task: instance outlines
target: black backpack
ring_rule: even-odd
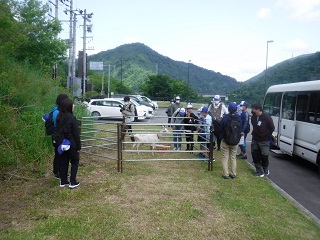
[[[224,135],[224,139],[227,145],[236,145],[239,143],[241,136],[241,125],[237,113],[233,113],[235,114],[229,114],[229,118],[228,123],[225,129]]]
[[[54,129],[52,136],[52,142],[54,147],[58,147],[62,143],[65,138],[70,140],[70,136],[69,132],[65,129],[66,124],[69,117],[65,119],[64,119],[62,123],[57,122],[57,124],[55,128]]]
[[[45,126],[46,134],[48,135],[52,135],[54,131],[55,128],[53,118],[53,112],[52,110],[49,114],[49,115],[45,122]]]

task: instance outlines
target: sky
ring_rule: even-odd
[[[314,53],[320,50],[320,0],[197,0],[97,0],[73,0],[74,9],[84,10],[88,13],[94,13],[91,20],[92,28],[92,33],[87,33],[86,46],[93,50],[86,50],[88,55],[94,54],[112,49],[125,44],[138,42],[146,45],[160,54],[177,61],[181,61],[199,66],[234,78],[238,81],[244,81],[258,74],[266,69],[266,64],[270,67],[287,59],[304,54]],[[78,15],[77,32],[77,52],[83,49],[83,18]],[[59,20],[69,20],[69,16],[62,12],[67,8],[58,0]],[[69,38],[69,23],[63,22],[64,31],[59,36],[65,39]],[[161,66],[158,65],[158,73],[161,73]],[[42,0],[43,4],[50,1]],[[49,3],[54,10],[54,6]]]

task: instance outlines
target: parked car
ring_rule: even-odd
[[[91,99],[87,104],[87,108],[91,116],[95,116],[104,118],[115,119],[122,119],[123,115],[120,111],[124,104],[122,100],[118,99],[110,98],[105,98],[103,99]],[[146,118],[146,111],[144,108],[136,107],[136,116],[135,120],[142,120]]]
[[[152,117],[154,115],[154,111],[153,108],[149,107],[145,105],[140,104],[131,98],[130,101],[135,105],[136,109],[141,109],[146,112],[146,117],[147,119]],[[119,100],[124,104],[124,100],[121,98],[113,98]]]
[[[152,107],[151,107],[144,105],[141,104],[132,99],[129,100],[134,104],[135,104],[136,108],[138,107],[143,108],[145,109],[146,113],[146,118],[151,118],[154,114],[155,113]]]
[[[154,102],[149,99],[149,101],[146,97],[139,95],[129,95],[117,94],[112,97],[114,98],[120,99],[122,98],[123,100],[124,96],[129,96],[130,98],[130,99],[134,100],[138,103],[142,105],[149,106],[147,107],[152,107],[155,111],[158,107],[158,106],[157,102]],[[142,98],[143,97],[145,98]]]
[[[146,100],[142,99],[140,95],[127,95],[131,98],[130,99],[136,100],[135,101],[142,105],[145,105],[151,107],[155,110],[155,107],[153,103]]]
[[[155,110],[158,110],[158,103],[156,101],[152,101],[152,100],[145,96],[139,96],[145,101],[147,101],[153,104]]]

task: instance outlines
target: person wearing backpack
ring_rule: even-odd
[[[240,154],[236,156],[241,159],[247,159],[246,150],[246,139],[247,135],[250,131],[250,117],[248,111],[247,113],[247,108],[248,104],[246,101],[242,101],[240,102],[241,114],[240,114],[242,121],[242,128],[241,133],[244,138],[243,139],[243,144],[239,145],[240,150]]]
[[[58,151],[59,164],[60,182],[60,187],[68,186],[72,189],[77,187],[81,184],[76,180],[78,170],[79,162],[79,153],[81,149],[80,133],[77,120],[73,114],[74,108],[74,103],[70,98],[63,100],[59,114],[57,118],[57,124],[53,134],[53,143]],[[69,163],[71,163],[71,168],[70,181],[68,181],[68,173]]]
[[[214,135],[216,139],[217,145],[217,151],[220,151],[221,143],[220,131],[218,130],[220,127],[220,123],[224,115],[228,113],[228,109],[227,108],[221,100],[221,99],[220,95],[215,95],[212,102],[209,104],[208,108],[208,112],[210,116],[215,120],[213,121],[214,127]],[[215,140],[214,142],[214,149],[215,147]]]
[[[46,134],[48,135],[52,135],[56,126],[56,120],[60,110],[63,100],[67,99],[70,97],[66,94],[62,93],[63,94],[59,94],[56,99],[56,105],[51,109],[50,113],[48,113],[43,116],[43,120],[45,121]],[[58,153],[58,149],[55,147],[53,163],[53,173],[54,177],[60,179],[59,168],[59,162]]]
[[[242,121],[240,116],[237,112],[237,103],[231,102],[228,106],[229,113],[223,116],[221,123],[220,136],[221,140],[222,164],[222,168],[223,172],[222,177],[225,179],[231,178],[234,179],[236,178],[236,157],[237,147],[241,137]],[[228,164],[229,159],[231,163],[231,170],[229,175]]]
[[[255,103],[251,105],[252,111],[251,123],[253,128],[252,132],[252,136],[251,151],[253,162],[256,168],[256,172],[253,176],[260,177],[264,177],[265,175],[269,175],[269,162],[268,158],[269,154],[270,139],[275,128],[272,118],[268,115],[264,113],[262,107],[260,103]]]

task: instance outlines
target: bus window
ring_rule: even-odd
[[[309,97],[310,93],[306,93],[302,92],[298,94],[296,113],[296,120],[299,121],[309,122],[309,116],[308,118],[309,113],[308,109]]]
[[[263,108],[264,112],[272,116],[279,116],[280,112],[281,99],[282,93],[267,93],[267,95],[266,95]]]
[[[320,97],[318,93],[318,100],[316,100],[317,98],[315,97],[315,101],[313,102],[317,103],[317,106],[314,107],[317,109],[317,114],[315,114],[315,122],[316,124],[320,124]]]
[[[318,92],[310,92],[310,96],[309,107],[307,111],[308,113],[308,118],[310,123],[315,123],[316,119],[317,106],[318,100]]]
[[[290,120],[294,120],[294,118],[296,94],[295,92],[286,92],[283,97],[282,114],[282,118]]]

